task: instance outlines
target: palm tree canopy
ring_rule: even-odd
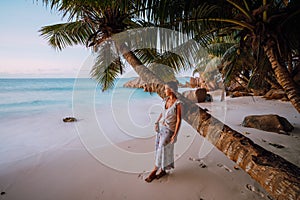
[[[127,29],[140,27],[145,25],[145,20],[137,19],[135,1],[126,1],[118,0],[106,1],[84,0],[80,1],[76,0],[43,0],[44,4],[52,9],[56,10],[61,14],[63,18],[67,18],[67,23],[47,26],[42,27],[40,31],[42,36],[43,36],[48,40],[50,45],[55,48],[62,49],[68,46],[80,44],[84,44],[89,47],[98,45],[114,34],[121,32]]]
[[[45,26],[40,29],[41,36],[48,40],[49,45],[59,50],[61,50],[68,46],[79,45],[84,45],[91,48],[97,54],[95,63],[92,68],[91,75],[96,80],[103,90],[105,90],[113,86],[115,78],[124,71],[124,65],[121,61],[114,43],[111,38],[114,34],[122,32],[130,28],[135,28],[143,26],[146,26],[146,21],[137,18],[137,8],[139,1],[123,0],[98,1],[92,0],[43,0],[44,4],[54,10],[56,10],[63,16],[61,17],[68,19],[66,23]]]

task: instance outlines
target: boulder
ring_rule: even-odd
[[[195,92],[195,90],[187,90],[189,91],[185,91],[181,94],[186,98],[187,98],[193,102],[196,103],[198,102]]]
[[[195,90],[191,90],[185,91],[183,92],[182,95],[187,98],[196,103],[205,102],[207,98],[207,92],[205,88],[199,88]]]
[[[63,119],[63,122],[75,122],[78,120],[74,117],[67,117]]]
[[[253,95],[247,92],[246,92],[235,91],[231,93],[230,97],[232,98],[246,96],[251,96]]]
[[[251,93],[252,92],[254,96],[262,96],[266,94],[267,90],[262,88],[263,89],[251,89]]]
[[[144,88],[144,86],[146,83],[140,78],[136,78],[134,79],[129,81],[124,84],[123,86],[129,88]]]
[[[271,132],[275,132],[281,134],[287,134],[288,136],[288,132],[291,132],[294,128],[289,122],[286,118],[274,114],[270,114],[268,115],[253,115],[245,117],[242,123],[242,126],[247,127],[254,128],[265,131]]]
[[[195,95],[197,99],[197,101],[198,103],[203,102],[205,102],[207,95],[207,90],[204,88],[199,88],[195,91]]]
[[[263,97],[267,99],[267,100],[276,99],[281,99],[285,97],[286,96],[284,91],[281,89],[272,89],[268,91]]]
[[[190,77],[190,86],[193,88],[197,87],[197,79],[193,77]]]

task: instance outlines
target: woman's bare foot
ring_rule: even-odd
[[[155,179],[156,179],[157,176],[156,175],[157,170],[153,170],[150,174],[150,175],[144,180],[149,183],[153,181]]]
[[[161,170],[159,174],[157,175],[156,176],[157,180],[158,179],[168,174],[167,173],[165,170]]]

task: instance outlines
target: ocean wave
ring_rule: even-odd
[[[51,105],[55,105],[65,103],[67,102],[52,100],[34,100],[32,101],[16,102],[12,103],[8,103],[0,104],[0,108],[7,108],[16,107],[33,106],[38,106]]]
[[[21,87],[17,88],[9,89],[11,88],[4,89],[6,88],[2,89],[2,92],[21,92],[19,91],[24,92],[41,92],[46,91],[44,92],[51,91],[72,91],[73,89],[73,87],[57,87],[41,88],[34,88],[24,87]]]

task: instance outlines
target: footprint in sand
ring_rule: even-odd
[[[195,158],[189,157],[189,160],[194,161],[200,162],[199,163],[199,167],[203,168],[207,168],[207,166],[204,162],[204,161],[198,158]]]
[[[143,172],[138,174],[138,179],[140,179],[144,180],[144,179],[146,176],[146,172],[144,170]]]
[[[268,195],[266,195],[258,189],[257,189],[253,186],[249,184],[246,184],[246,188],[251,191],[266,199],[271,200],[273,200],[273,198]]]
[[[199,166],[199,167],[203,168],[207,168],[207,166],[201,159]]]
[[[217,165],[217,166],[225,169],[226,171],[231,172],[233,171],[225,165],[224,165],[220,163],[218,164]]]

